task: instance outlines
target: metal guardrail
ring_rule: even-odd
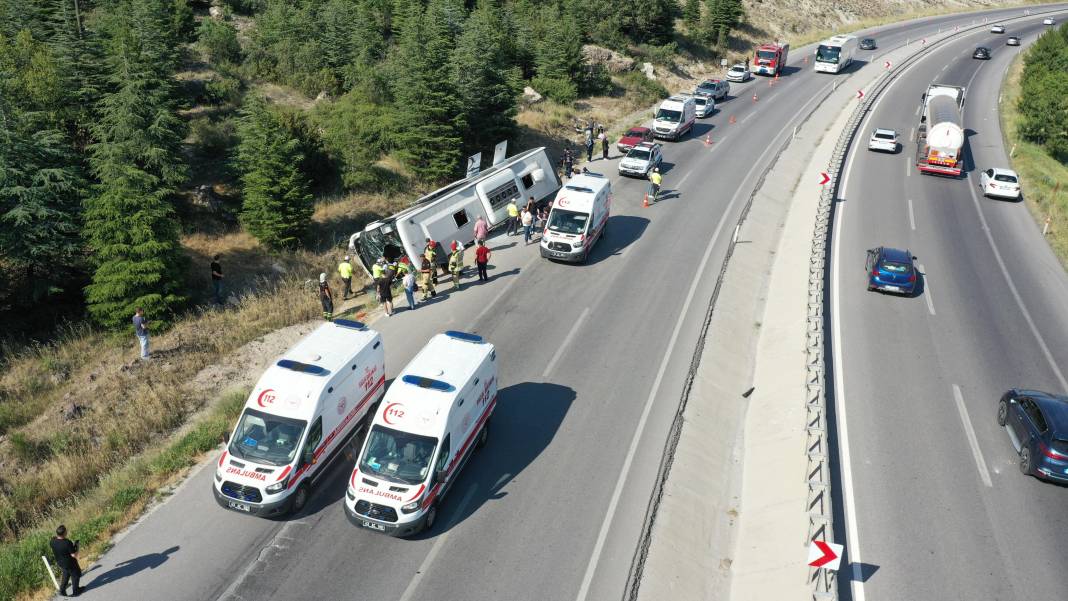
[[[869,90],[854,109],[836,144],[827,172],[830,179],[822,191],[817,211],[810,257],[806,333],[806,398],[807,510],[809,518],[807,540],[833,542],[832,474],[829,465],[828,424],[826,406],[826,381],[825,332],[827,325],[825,309],[829,299],[826,288],[829,272],[827,247],[829,243],[841,173],[844,169],[849,150],[856,138],[861,123],[885,90],[908,66],[960,34],[987,27],[988,23],[985,17],[981,23],[974,19],[972,25],[955,27],[953,31],[946,29],[947,36],[924,45],[915,53],[907,57],[894,69],[885,71],[871,85]],[[812,567],[809,576],[813,601],[835,601],[838,597],[838,585],[835,571]],[[1025,16],[1000,20],[1004,22],[1038,15],[1063,11],[1055,9],[1047,11],[1025,11]]]

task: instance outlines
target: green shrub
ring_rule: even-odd
[[[535,76],[531,82],[531,86],[538,92],[562,104],[569,104],[575,101],[578,97],[578,86],[572,81],[565,78]]]
[[[203,20],[198,30],[198,43],[205,53],[210,61],[216,63],[239,63],[241,58],[241,47],[238,41],[236,28],[231,24],[211,18]]]
[[[190,127],[193,140],[202,155],[208,157],[220,157],[225,155],[233,145],[236,135],[234,123],[227,118],[217,122],[207,117],[197,117],[191,121]]]
[[[233,102],[239,98],[242,86],[240,80],[232,76],[224,75],[221,78],[209,80],[205,85],[205,94],[207,97],[207,101],[216,104],[224,104]]]
[[[652,63],[665,66],[670,68],[674,66],[679,51],[677,43],[671,41],[670,43],[658,46],[654,45],[644,44],[639,45],[635,53],[639,58]]]
[[[620,78],[620,82],[623,87],[638,100],[644,104],[653,104],[670,95],[669,92],[662,84],[657,81],[648,79],[643,73],[636,71],[632,71],[624,74]]]

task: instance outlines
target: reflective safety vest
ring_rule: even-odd
[[[460,250],[456,250],[451,254],[449,262],[449,272],[461,271],[463,264],[463,252]]]
[[[658,172],[654,172],[649,175],[649,180],[654,184],[659,186],[662,181],[662,175]]]
[[[509,217],[517,217],[519,214],[519,210],[517,206],[513,201],[507,205],[507,210]]]
[[[372,268],[372,276],[375,281],[381,278],[384,272],[383,268],[379,263],[375,263]]]
[[[338,269],[341,278],[346,279],[351,279],[353,271],[353,267],[350,263],[346,261],[339,264]]]

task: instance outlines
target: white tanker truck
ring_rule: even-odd
[[[920,172],[956,176],[961,176],[963,165],[963,149],[965,134],[962,124],[961,112],[965,98],[965,87],[940,84],[931,84],[921,98],[922,106],[921,119],[917,133],[917,153],[916,164]]]

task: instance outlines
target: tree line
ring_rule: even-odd
[[[1047,32],[1038,39],[1025,55],[1018,106],[1022,117],[1020,132],[1023,137],[1041,146],[1053,157],[1062,163],[1068,164],[1068,27],[1063,25]]]
[[[189,303],[176,203],[190,173],[184,144],[190,125],[178,112],[197,101],[238,106],[233,138],[222,134],[216,148],[240,186],[242,226],[271,250],[301,245],[313,210],[313,190],[335,177],[345,189],[372,189],[384,182],[376,162],[389,153],[402,161],[418,181],[437,184],[458,176],[464,157],[516,136],[517,104],[525,84],[562,103],[613,89],[607,74],[583,61],[582,44],[595,43],[623,51],[636,45],[669,45],[680,17],[708,43],[722,45],[742,17],[740,0],[636,0],[627,3],[593,0],[224,0],[224,11],[236,18],[194,18],[194,8],[204,13],[207,0],[0,0],[0,276],[0,313],[6,321],[44,312],[54,299],[74,299],[96,323],[108,328],[124,328],[137,305],[164,321]],[[308,112],[282,107],[241,92],[242,82],[271,81],[332,99]],[[219,73],[199,96],[180,86],[174,77],[195,50]],[[239,33],[236,19],[251,19],[251,26]]]

